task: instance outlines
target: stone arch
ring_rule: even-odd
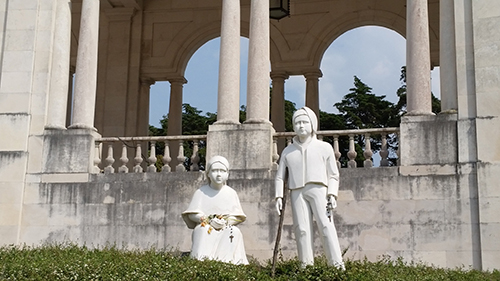
[[[319,67],[324,54],[330,46],[338,37],[347,32],[356,28],[370,25],[384,27],[394,31],[404,37],[406,33],[406,19],[399,16],[399,15],[384,11],[361,11],[355,16],[350,14],[342,17],[334,21],[338,23],[334,25],[332,20],[325,22],[319,22],[318,27],[316,27],[311,31],[317,31],[316,36],[320,38],[325,38],[325,40],[319,41],[320,40],[315,41],[312,47],[310,58],[314,64],[315,67]]]
[[[334,40],[344,33],[348,31],[359,27],[371,25],[384,27],[394,31],[405,37],[406,35],[406,19],[404,14],[382,9],[378,10],[367,9],[365,10],[358,10],[351,13],[346,13],[340,16],[333,16],[329,13],[325,13],[317,18],[312,26],[305,32],[303,37],[299,39],[287,37],[283,32],[283,28],[279,23],[271,24],[271,31],[272,35],[271,42],[271,59],[273,71],[284,71],[291,75],[299,75],[310,69],[312,70],[319,69],[323,55]],[[439,26],[430,21],[430,25],[431,61],[433,66],[439,65]],[[292,40],[300,41],[299,47],[292,48],[290,44]]]
[[[206,43],[211,40],[220,36],[220,30],[221,28],[220,21],[213,21],[212,23],[206,24],[202,27],[194,23],[190,23],[188,27],[171,41],[172,42],[165,51],[165,55],[162,59],[164,64],[160,67],[155,69],[144,68],[145,73],[151,73],[150,76],[156,80],[165,80],[169,77],[183,77],[188,63],[196,51]],[[241,32],[241,36],[248,37],[249,32],[248,25],[242,22]]]

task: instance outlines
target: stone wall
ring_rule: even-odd
[[[341,169],[341,187],[335,220],[342,249],[347,249],[346,257],[352,259],[368,258],[374,260],[383,255],[394,257],[401,256],[408,260],[420,260],[440,266],[452,267],[472,264],[473,254],[472,236],[477,230],[471,223],[471,196],[467,181],[469,175],[460,171],[460,167],[450,167],[451,173],[431,176],[424,175],[421,167],[418,175],[401,175],[398,167]],[[30,185],[26,188],[20,239],[22,243],[35,244],[50,242],[72,241],[93,246],[101,246],[109,243],[128,248],[144,248],[155,247],[189,252],[191,243],[191,231],[185,225],[180,215],[186,208],[194,191],[205,181],[201,172],[180,173],[102,174],[88,176],[88,182],[83,178],[79,184],[74,176],[69,184],[55,176],[44,175],[41,179],[42,183]],[[262,260],[271,259],[277,231],[278,218],[274,206],[274,173],[266,170],[231,171],[229,183],[238,193],[244,210],[248,218],[240,227],[244,235],[247,254]],[[286,257],[296,256],[290,208],[287,204],[285,223],[281,246],[282,254]],[[320,241],[316,237],[317,253],[321,253]]]
[[[0,236],[3,243],[16,243],[18,238],[18,226],[22,209],[23,190],[26,180],[26,173],[35,173],[40,172],[41,166],[42,137],[46,108],[46,98],[49,79],[44,79],[50,75],[50,60],[52,56],[52,37],[53,33],[52,10],[52,1],[0,1],[0,38],[2,42],[0,49]]]

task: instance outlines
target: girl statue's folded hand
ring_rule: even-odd
[[[219,230],[223,228],[226,224],[226,221],[223,219],[216,218],[212,218],[210,221],[210,226],[212,226],[215,230]]]

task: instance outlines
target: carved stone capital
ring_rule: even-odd
[[[270,74],[270,76],[273,81],[276,80],[285,80],[289,78],[289,74],[287,72],[281,71],[272,71]]]

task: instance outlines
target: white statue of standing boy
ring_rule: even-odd
[[[226,158],[219,156],[214,156],[207,162],[206,169],[208,184],[201,187],[194,193],[192,200],[187,210],[182,213],[182,217],[189,228],[193,229],[192,238],[192,247],[190,256],[198,260],[211,259],[236,264],[248,264],[242,234],[236,225],[246,220],[246,215],[243,213],[237,192],[225,184],[229,175],[229,164]]]
[[[279,215],[281,213],[284,190],[284,177],[288,168],[288,184],[291,194],[291,202],[294,227],[299,259],[303,266],[314,264],[312,218],[314,218],[318,226],[324,250],[329,264],[344,269],[341,252],[336,229],[332,218],[331,209],[336,207],[336,199],[339,187],[339,173],[332,147],[327,143],[317,139],[316,134],[318,124],[317,117],[313,111],[306,106],[293,113],[293,127],[296,134],[291,145],[287,146],[282,152],[275,181],[275,188],[276,208]],[[330,216],[326,214],[329,206]]]

